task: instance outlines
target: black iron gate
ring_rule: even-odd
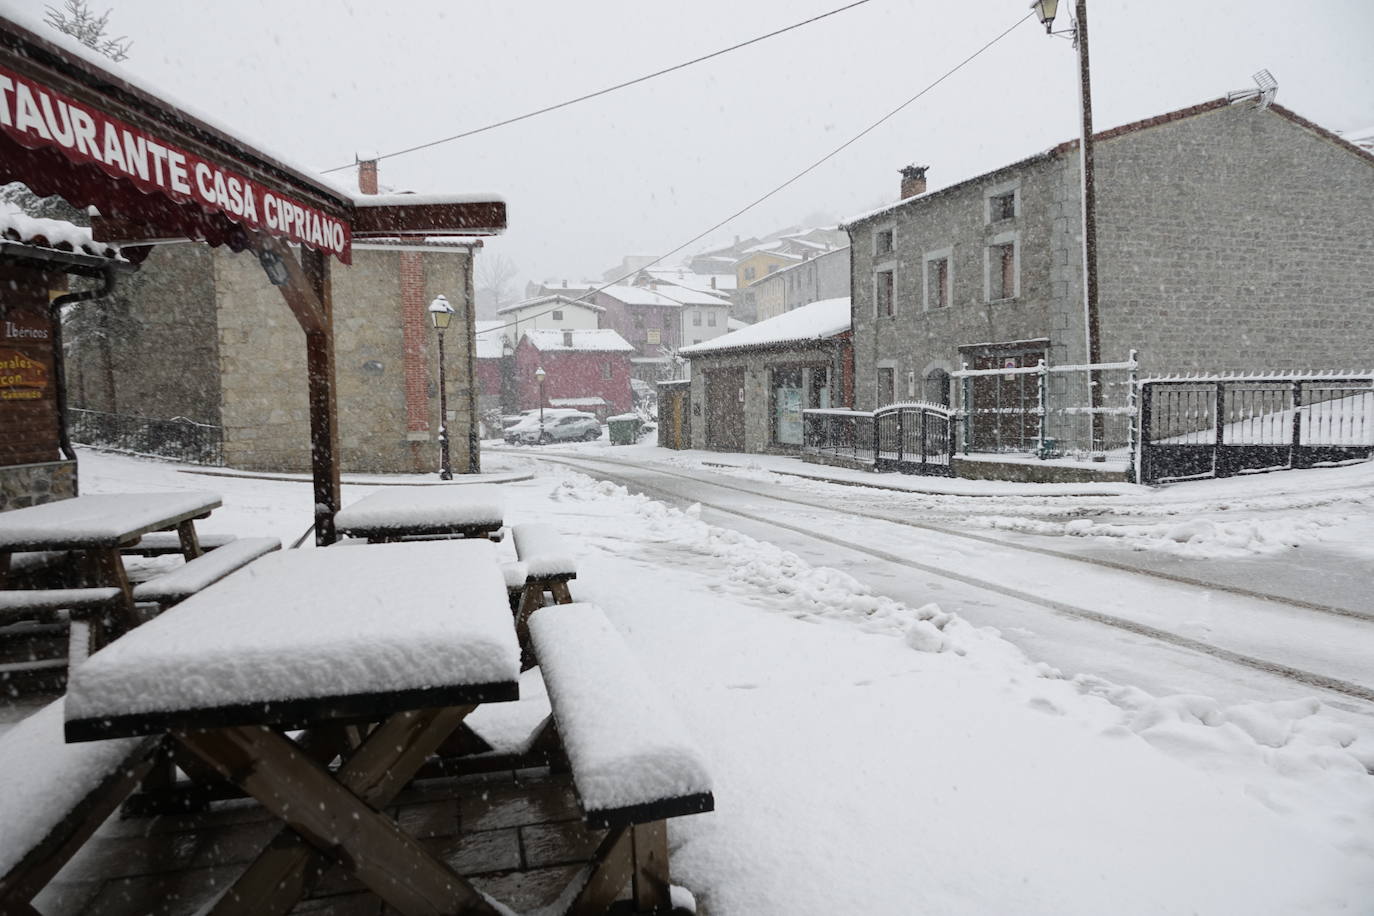
[[[1374,377],[1312,376],[1278,377],[1206,377],[1145,380],[1141,384],[1140,474],[1143,484],[1294,468],[1305,468],[1367,459],[1374,455]]]
[[[954,439],[952,428],[953,412],[948,408],[920,403],[891,405],[874,411],[875,469],[880,471],[895,470],[900,472],[948,476],[952,474],[950,460]]]

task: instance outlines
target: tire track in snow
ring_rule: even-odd
[[[1016,589],[993,581],[927,564],[899,555],[738,509],[693,499],[706,507],[874,557],[878,559],[1052,610],[1070,616],[1118,629],[1245,667],[1368,702],[1374,703],[1374,688],[1227,649],[1163,629]],[[622,474],[580,467],[577,462],[596,459],[547,457],[541,459],[607,478],[671,500],[681,500],[681,495],[624,475],[625,464],[605,460],[598,462],[618,467]],[[717,486],[824,511],[843,512],[834,508],[781,497],[776,497],[671,472],[634,467],[649,473],[662,473],[696,483]],[[1096,561],[1056,552],[1022,547],[982,536],[968,536],[1000,546],[1090,562]],[[1200,583],[1188,582],[1182,577],[1162,575],[1167,579],[1228,591],[1238,591]],[[912,523],[917,527],[945,534],[957,534],[938,527]],[[1257,598],[1292,604],[1284,599],[1256,593]],[[1110,564],[1127,572],[1140,572],[1133,567]],[[893,521],[879,516],[864,516],[886,521]],[[1367,614],[1351,613],[1355,617],[1367,618]]]
[[[590,462],[623,469],[627,468],[674,477],[701,484],[824,511],[836,511],[1015,550],[1091,565],[1268,602],[1343,617],[1374,622],[1374,613],[1283,596],[1194,577],[1134,565],[1101,557],[1092,557],[1009,541],[987,535],[968,532],[943,526],[848,508],[840,510],[826,504],[793,497],[761,493],[755,490],[681,472],[577,455],[552,457],[532,456],[544,460],[576,466],[575,462]],[[726,511],[717,506],[711,506],[719,511]]]

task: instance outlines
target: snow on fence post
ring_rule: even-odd
[[[961,408],[960,415],[960,430],[962,453],[968,456],[971,445],[971,416],[972,380],[970,376],[964,375],[961,379],[960,392]],[[964,360],[961,364],[962,370],[968,371],[968,363]]]
[[[1047,457],[1046,450],[1046,439],[1048,379],[1048,369],[1045,358],[1038,359],[1037,386],[1038,415],[1037,420],[1037,446],[1036,453],[1039,458],[1043,459]]]
[[[1138,350],[1132,348],[1129,352],[1129,360],[1131,367],[1128,371],[1128,382],[1127,405],[1130,412],[1130,421],[1128,426],[1127,459],[1128,463],[1126,471],[1127,479],[1140,483],[1139,469],[1141,464],[1137,450],[1140,441],[1139,425],[1141,421],[1138,393]]]

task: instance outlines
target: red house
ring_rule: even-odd
[[[545,373],[543,406],[575,408],[596,414],[601,420],[631,410],[631,358],[635,349],[614,330],[567,330],[538,329],[525,331],[515,352],[515,376],[520,410],[540,406],[540,386],[535,376],[536,370],[542,368]]]

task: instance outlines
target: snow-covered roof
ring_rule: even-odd
[[[529,340],[530,344],[541,351],[630,352],[634,352],[634,347],[622,338],[616,331],[609,329],[564,330],[554,329],[532,329],[524,332],[523,339]]]
[[[1367,151],[1374,152],[1374,125],[1368,127],[1360,128],[1343,132],[1342,137],[1357,146]]]
[[[649,288],[624,285],[613,285],[601,290],[602,293],[628,305],[642,305],[676,307],[680,307],[682,303],[660,294]]]
[[[686,357],[709,355],[726,351],[773,347],[825,340],[850,329],[850,296],[815,302],[702,343],[680,348],[679,354]]]
[[[685,305],[704,306],[729,306],[729,301],[726,296],[676,284],[661,284],[653,287],[653,291]]]
[[[599,407],[609,404],[604,398],[597,396],[588,396],[584,397],[560,398],[550,398],[549,402],[553,407],[562,408]]]
[[[737,281],[734,271],[719,273],[696,273],[685,267],[674,268],[648,268],[644,272],[654,279],[706,292],[717,292],[728,295],[729,291],[736,289]],[[722,266],[733,267],[734,259],[721,259]]]
[[[737,318],[729,318],[727,322],[727,329],[732,332],[738,330],[751,326],[751,323]]]
[[[569,306],[583,308],[596,312],[604,312],[605,308],[587,300],[575,299],[559,294],[532,298],[507,306],[498,309],[496,314],[505,314],[542,306],[548,308]]]
[[[17,204],[0,200],[0,241],[11,241],[34,247],[81,254],[113,260],[123,260],[118,248],[94,241],[91,230],[63,220],[30,217]]]

